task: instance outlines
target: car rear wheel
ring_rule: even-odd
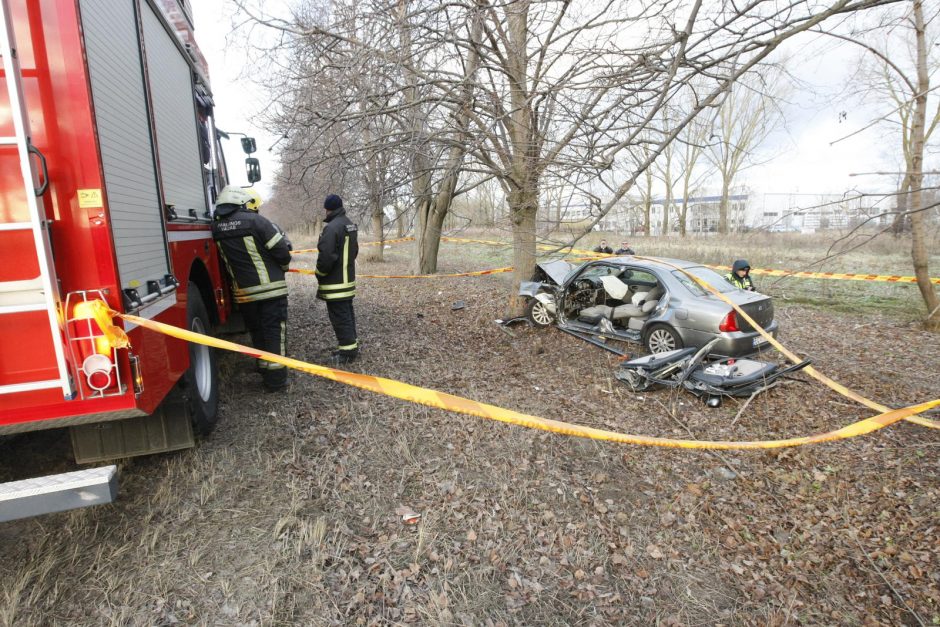
[[[551,325],[554,320],[554,316],[548,308],[546,304],[535,298],[531,298],[526,306],[526,315],[533,325],[540,327],[545,327]]]
[[[648,352],[655,354],[661,353],[677,349],[683,348],[683,343],[681,339],[674,329],[664,324],[655,324],[647,333],[645,339],[645,345]]]

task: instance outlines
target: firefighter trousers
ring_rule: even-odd
[[[343,354],[358,354],[359,345],[357,337],[355,315],[352,299],[335,301],[326,300],[328,315],[338,342],[338,353]]]
[[[243,314],[254,348],[286,356],[288,300],[286,296],[239,304],[239,309]],[[288,373],[286,366],[258,359],[257,366],[262,376],[265,389],[274,390],[282,388],[287,385]]]

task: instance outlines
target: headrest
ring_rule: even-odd
[[[648,300],[642,305],[641,310],[644,314],[651,312],[657,305],[659,301],[655,299],[651,300]]]
[[[637,292],[632,296],[631,303],[636,306],[640,306],[647,298],[648,292]]]

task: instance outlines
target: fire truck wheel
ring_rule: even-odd
[[[219,390],[217,359],[216,351],[207,346],[190,343],[190,367],[183,376],[184,390],[195,433],[205,435],[211,432],[217,421]],[[187,327],[195,333],[208,334],[210,329],[210,320],[199,289],[195,284],[189,283],[187,295]]]

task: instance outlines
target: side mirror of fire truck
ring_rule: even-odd
[[[256,143],[254,138],[246,136],[241,138],[241,143],[243,151],[247,154],[251,154],[256,151]]]
[[[250,157],[246,159],[247,181],[248,179],[249,184],[253,184],[261,180],[261,173],[259,159]]]

